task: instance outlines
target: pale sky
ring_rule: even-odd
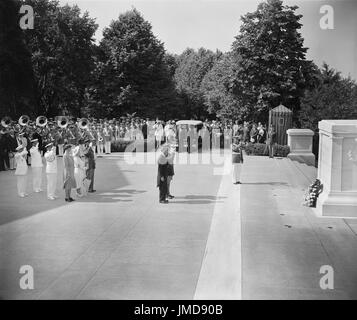
[[[139,0],[135,1],[123,0],[60,0],[60,4],[77,4],[84,11],[88,11],[91,17],[95,18],[99,28],[96,35],[97,40],[100,40],[103,29],[108,26],[113,19],[117,19],[120,14],[134,7],[140,11],[144,18],[151,23],[154,33],[165,45],[167,51],[173,53],[180,53],[188,47],[196,49],[202,47],[213,50],[219,49],[224,52],[229,51],[235,36],[239,33],[240,17],[248,12],[255,11],[260,0]],[[342,72],[345,76],[349,75],[357,80],[357,0],[284,0],[285,4],[299,6],[298,13],[303,14],[303,25],[302,34],[305,39],[304,45],[309,48],[307,58],[313,60],[319,67],[324,60],[331,66]],[[320,20],[323,15],[319,12],[322,5],[330,4],[334,10],[334,30],[321,30],[320,25]]]

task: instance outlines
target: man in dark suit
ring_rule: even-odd
[[[0,131],[0,171],[5,171],[5,160],[7,152],[7,142],[5,137],[5,133],[4,131]]]
[[[88,167],[86,173],[87,179],[91,181],[89,186],[88,191],[89,193],[93,193],[97,191],[93,189],[94,185],[94,176],[96,165],[95,161],[95,157],[93,149],[90,144],[90,140],[86,140],[85,142],[85,146],[84,153],[87,159],[88,163]]]
[[[158,168],[157,183],[157,187],[159,187],[159,202],[162,203],[168,203],[168,200],[166,199],[167,195],[167,188],[168,166],[168,158],[169,152],[168,154],[169,149],[167,145],[162,145],[161,150],[161,152],[158,159]]]

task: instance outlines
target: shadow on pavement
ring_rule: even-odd
[[[105,191],[101,190],[97,190],[97,192],[91,194],[83,198],[80,198],[76,201],[81,202],[107,202],[105,203],[112,202],[130,202],[134,200],[128,199],[133,197],[133,195],[141,194],[146,192],[148,192],[144,190],[126,189],[117,190],[113,189],[115,190],[109,190]]]
[[[28,181],[27,188],[29,196],[25,198],[19,198],[17,195],[16,178],[13,172],[1,172],[0,177],[0,210],[0,225],[6,224],[18,220],[23,219],[36,214],[68,205],[64,198],[63,181],[62,177],[63,167],[61,159],[58,159],[57,191],[58,199],[54,201],[47,200],[46,187],[46,177],[44,169],[42,175],[42,187],[44,191],[40,193],[34,193],[32,190],[32,177],[31,168],[29,168]],[[78,202],[129,202],[128,198],[145,191],[130,189],[120,189],[128,185],[128,181],[124,175],[125,170],[120,169],[115,161],[104,161],[98,159],[95,173],[94,188],[98,192],[90,194],[84,198],[76,198],[74,189],[71,196]],[[104,197],[99,195],[105,193],[112,193],[111,197]]]

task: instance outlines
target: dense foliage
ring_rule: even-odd
[[[102,40],[96,44],[93,38],[98,25],[86,12],[82,13],[77,6],[61,6],[57,0],[27,0],[26,4],[32,5],[35,13],[35,29],[22,31],[19,26],[19,9],[22,2],[15,0],[0,0],[0,116],[9,115],[14,118],[23,114],[53,116],[62,114],[111,118],[129,114],[152,118],[194,118],[199,119],[212,118],[253,120],[267,122],[269,109],[281,103],[294,111],[295,123],[300,126],[316,129],[319,120],[329,118],[356,118],[357,102],[356,83],[348,78],[343,78],[340,73],[325,65],[320,69],[305,57],[307,50],[304,46],[301,34],[301,15],[296,14],[297,6],[285,6],[281,0],[266,0],[258,5],[257,10],[242,17],[242,24],[239,32],[232,44],[232,51],[224,53],[201,48],[197,50],[188,48],[180,54],[171,54],[165,51],[164,45],[153,33],[151,24],[135,9],[123,13],[104,30]]]
[[[8,115],[12,116],[26,113],[30,115],[37,111],[35,109],[34,90],[34,80],[30,52],[28,48],[24,43],[24,35],[19,26],[19,16],[20,2],[12,0],[1,0],[0,3],[0,116]]]

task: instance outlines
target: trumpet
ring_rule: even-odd
[[[23,115],[19,118],[18,123],[22,126],[27,126],[29,124],[30,120],[30,119],[27,115]]]
[[[44,116],[40,116],[36,118],[36,126],[43,127],[45,127],[47,125],[48,121],[46,117]]]
[[[58,127],[62,128],[66,128],[67,127],[69,123],[69,119],[67,117],[63,116],[61,117],[59,117],[57,121],[57,123]]]
[[[81,118],[78,123],[78,127],[81,129],[87,129],[88,127],[89,122],[88,119],[84,118]]]
[[[11,118],[7,116],[5,117],[1,120],[1,125],[6,128],[10,126],[12,122]]]

